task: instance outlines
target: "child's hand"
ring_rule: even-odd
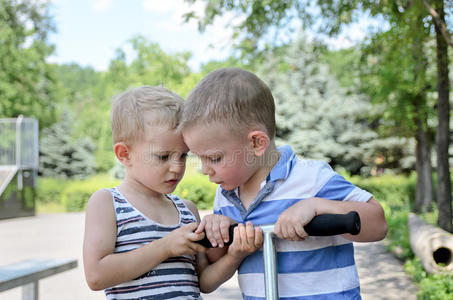
[[[198,252],[205,252],[206,248],[195,242],[204,238],[204,233],[197,233],[193,231],[198,227],[198,223],[191,223],[174,230],[167,235],[162,238],[166,243],[166,248],[169,253],[169,257],[173,257],[182,255],[187,254],[194,254]]]
[[[305,199],[291,206],[281,213],[277,221],[274,226],[274,232],[279,238],[284,239],[295,241],[300,241],[305,239],[309,235],[304,231],[304,226],[310,222],[316,215],[316,211],[314,207],[313,202],[309,199]]]
[[[221,215],[211,214],[204,216],[195,233],[199,233],[206,232],[206,236],[211,243],[212,247],[217,247],[217,244],[221,249],[224,245],[224,243],[228,242],[230,238],[234,238],[229,236],[229,226],[232,224],[237,223],[228,217]]]
[[[261,228],[259,227],[254,228],[253,224],[251,222],[247,222],[245,226],[242,224],[238,224],[238,226],[234,228],[234,236],[233,243],[229,246],[228,253],[230,255],[241,260],[261,247],[263,243],[263,233]]]

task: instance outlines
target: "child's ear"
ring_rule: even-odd
[[[114,145],[114,152],[118,160],[125,166],[129,166],[131,162],[130,151],[129,147],[124,143],[123,142],[119,142]]]
[[[254,151],[256,156],[262,156],[265,152],[269,145],[270,141],[268,136],[265,132],[256,130],[258,131],[253,131],[249,132],[248,136],[248,140],[250,144],[250,145]]]

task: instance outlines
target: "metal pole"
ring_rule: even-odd
[[[38,300],[39,298],[39,290],[38,281],[34,281],[34,282],[27,284],[22,287],[22,300]]]
[[[22,134],[21,136],[23,116],[19,115],[16,121],[16,164],[18,171],[17,175],[17,180],[18,190],[22,190],[23,186],[23,181],[21,163],[22,165],[21,158],[21,144]]]
[[[278,300],[278,283],[277,272],[276,249],[275,242],[274,225],[264,225],[260,226],[263,231],[264,240],[263,249],[264,272],[265,286],[265,294],[266,300]]]

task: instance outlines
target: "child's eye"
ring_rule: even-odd
[[[221,157],[212,157],[214,158],[209,158],[210,162],[213,163],[217,163],[221,161]]]
[[[181,159],[186,159],[188,155],[188,153],[184,153],[181,155]]]
[[[169,156],[168,154],[164,155],[156,155],[156,156],[158,159],[163,161],[168,160]]]

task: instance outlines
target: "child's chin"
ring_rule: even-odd
[[[223,190],[227,190],[228,191],[233,190],[237,188],[237,186],[228,185],[224,183],[220,184],[220,186],[221,186]]]

